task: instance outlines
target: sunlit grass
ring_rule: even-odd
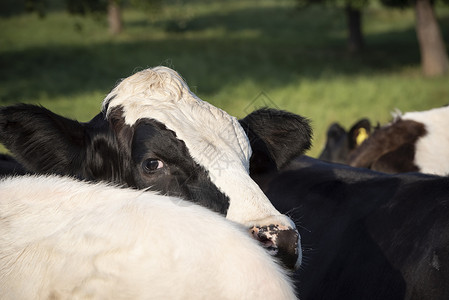
[[[449,77],[426,79],[421,76],[419,65],[419,54],[414,27],[413,10],[387,10],[378,6],[364,10],[364,29],[367,47],[365,52],[357,56],[350,55],[345,51],[346,35],[345,19],[341,10],[316,6],[297,11],[294,0],[267,1],[199,1],[183,6],[166,6],[150,13],[142,10],[128,9],[124,11],[125,31],[118,37],[108,35],[105,19],[84,18],[71,16],[63,12],[51,12],[44,20],[32,15],[22,15],[0,20],[0,105],[20,102],[37,103],[69,117],[87,121],[99,111],[102,99],[119,79],[149,66],[166,65],[179,71],[194,91],[202,98],[239,117],[243,117],[261,102],[311,118],[314,129],[314,147],[308,154],[316,156],[322,148],[327,127],[331,122],[338,121],[347,127],[361,117],[369,117],[375,122],[386,123],[390,118],[390,112],[397,108],[403,111],[427,109],[449,103]],[[438,7],[438,16],[446,41],[449,41],[449,8]]]

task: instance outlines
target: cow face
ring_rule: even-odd
[[[178,139],[175,132],[169,129],[162,123],[153,119],[147,118],[139,119],[133,126],[123,125],[123,109],[116,109],[109,115],[109,119],[116,133],[120,149],[127,149],[121,153],[121,161],[130,162],[129,167],[122,166],[125,176],[120,180],[131,186],[140,189],[147,189],[157,191],[165,195],[180,197],[209,208],[221,214],[226,215],[229,205],[229,197],[220,191],[214,183],[210,180],[208,171],[191,157],[189,150],[184,142]]]
[[[319,159],[330,162],[341,163],[345,164],[348,163],[349,156],[368,138],[371,132],[371,124],[369,120],[365,118],[358,121],[352,126],[348,132],[338,123],[334,123],[329,126],[327,133],[327,137],[325,146],[322,152],[319,156]]]
[[[143,70],[122,81],[105,99],[102,112],[88,123],[80,123],[61,117],[41,107],[22,105],[0,109],[0,141],[6,145],[26,167],[35,172],[65,174],[91,180],[105,180],[136,188],[156,190],[164,194],[178,196],[207,207],[224,215],[229,219],[249,227],[253,234],[285,262],[290,267],[298,267],[301,260],[299,236],[292,221],[277,211],[249,175],[249,166],[252,150],[247,134],[237,120],[226,113],[195,96],[176,72],[165,67]],[[279,118],[283,113],[266,110],[254,113],[245,123],[246,130],[262,130],[261,125],[271,129],[271,134],[265,135],[268,145],[277,144],[269,148],[277,166],[281,165],[295,154],[276,142],[288,133],[296,132],[296,128],[292,129],[285,125],[279,126]],[[300,126],[307,135],[305,139],[310,145],[310,129],[304,120],[297,116],[295,121],[301,120]],[[277,147],[285,150],[278,156]]]

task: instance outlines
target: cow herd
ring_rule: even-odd
[[[347,164],[354,167],[367,168],[386,173],[418,172],[445,176],[449,174],[449,134],[446,129],[449,125],[449,106],[424,111],[403,113],[396,113],[392,122],[383,126],[376,126],[373,131],[369,120],[364,118],[355,123],[347,133],[337,122],[333,124],[328,128],[326,145],[319,158],[326,161]]]
[[[361,120],[347,132],[337,123],[330,127],[326,146],[319,160],[302,155],[311,146],[311,129],[306,118],[280,110],[259,109],[240,120],[198,98],[175,71],[165,67],[157,67],[139,72],[121,81],[105,98],[101,111],[90,122],[79,122],[56,114],[42,107],[24,104],[0,107],[0,142],[13,154],[0,157],[0,299],[211,299],[449,299],[449,179],[445,176],[449,170],[449,137],[444,135],[449,121],[449,108],[400,115],[390,124],[372,129],[368,120]]]

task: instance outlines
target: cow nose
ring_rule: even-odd
[[[296,269],[299,267],[301,260],[301,252],[299,240],[299,234],[297,230],[283,226],[272,224],[265,226],[255,226],[251,228],[251,232],[254,238],[261,242],[262,244],[269,252],[280,260],[286,268],[292,269]]]

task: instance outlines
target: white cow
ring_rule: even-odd
[[[102,111],[89,122],[83,123],[68,119],[39,106],[21,104],[0,108],[0,140],[26,169],[36,173],[66,175],[91,181],[105,181],[139,189],[149,189],[165,195],[175,196],[208,208],[223,215],[228,219],[243,225],[290,268],[299,268],[302,255],[299,236],[295,225],[289,217],[278,212],[249,174],[252,154],[262,152],[256,146],[263,141],[247,136],[256,131],[267,143],[264,151],[276,157],[274,162],[277,167],[281,167],[302,151],[302,147],[289,147],[303,138],[306,148],[310,143],[310,128],[307,122],[299,116],[275,110],[260,110],[252,113],[240,122],[225,112],[200,99],[191,91],[177,72],[165,67],[157,67],[141,71],[121,81],[105,98]]]
[[[246,228],[198,205],[173,197],[162,196],[155,193],[115,187],[104,183],[93,184],[56,176],[25,176],[0,180],[0,299],[200,299],[295,299],[295,294],[287,274],[259,244],[248,235]]]

